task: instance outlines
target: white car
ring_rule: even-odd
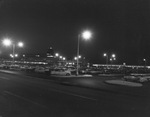
[[[6,65],[5,64],[1,64],[0,67],[1,69],[5,67]]]
[[[70,76],[71,75],[71,71],[64,69],[55,69],[51,71],[51,75],[61,75]]]

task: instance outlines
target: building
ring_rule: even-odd
[[[52,47],[50,47],[47,51],[46,56],[49,57],[54,57],[54,51]]]

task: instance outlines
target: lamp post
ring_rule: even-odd
[[[91,32],[87,30],[88,31],[84,31],[82,34],[78,34],[78,38],[77,49],[77,68],[76,75],[80,74],[79,73],[78,70],[79,72],[79,42],[81,37],[86,40],[89,40],[90,39],[92,34],[91,33]]]
[[[65,57],[62,58],[65,62],[66,58]]]
[[[111,65],[113,62],[114,61],[116,60],[116,55],[114,54],[112,54],[110,60]]]
[[[13,43],[12,47],[13,45],[13,63],[14,65],[15,53],[15,44]]]
[[[145,59],[143,59],[144,63],[145,73],[146,71],[146,64],[147,60]]]
[[[110,60],[111,65],[113,60],[111,57]]]
[[[108,57],[107,53],[104,53],[103,56],[106,57],[106,64],[108,64]]]
[[[64,57],[61,56],[58,58],[62,59]]]
[[[114,54],[112,54],[112,58],[115,58],[117,56]]]
[[[77,60],[77,57],[74,57],[74,60]]]
[[[2,43],[3,43],[3,45],[7,46],[11,46],[12,44],[12,50],[13,48],[12,54],[12,58],[13,58],[12,62],[14,65],[15,57],[15,51],[16,43],[11,41],[11,40],[7,38],[5,39],[4,39]],[[18,42],[17,45],[19,47],[23,47],[24,46],[23,42]]]
[[[143,59],[144,63],[145,67],[146,65],[146,59]]]
[[[112,54],[111,59],[112,57],[112,62],[116,60],[116,55],[114,54]]]
[[[55,53],[55,56],[58,57],[59,55],[59,53]]]

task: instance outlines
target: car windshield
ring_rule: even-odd
[[[0,0],[0,117],[150,117],[150,52],[150,0]]]

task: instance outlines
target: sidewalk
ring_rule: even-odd
[[[105,82],[109,84],[117,85],[121,85],[135,87],[139,87],[144,86],[140,83],[130,82],[129,81],[119,80],[106,80]]]

